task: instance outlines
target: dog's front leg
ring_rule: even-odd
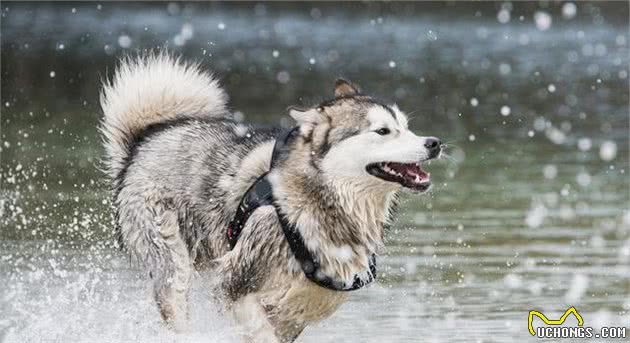
[[[276,335],[275,330],[269,319],[265,310],[253,293],[239,299],[233,304],[232,309],[235,320],[243,331],[243,342],[269,343],[280,343],[280,341]]]

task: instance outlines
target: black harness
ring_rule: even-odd
[[[368,279],[364,281],[356,274],[353,283],[348,287],[344,282],[334,279],[320,271],[320,264],[306,246],[304,240],[297,227],[289,222],[279,206],[274,200],[272,186],[268,178],[268,171],[257,179],[249,188],[241,199],[236,213],[227,230],[227,237],[231,251],[237,243],[240,234],[251,214],[259,207],[269,205],[274,206],[285,237],[294,256],[300,265],[305,275],[309,280],[322,287],[337,291],[351,291],[356,290],[372,282],[376,276],[376,257],[373,253],[370,258]],[[295,128],[277,138],[272,154],[270,171],[279,159],[287,156],[289,142],[297,135],[298,128]]]

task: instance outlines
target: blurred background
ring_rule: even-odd
[[[365,342],[477,342],[534,341],[527,331],[527,312],[536,309],[555,319],[572,305],[582,314],[586,326],[630,326],[630,235],[628,2],[538,2],[306,3],[214,3],[2,2],[1,7],[0,304],[0,342],[237,341],[229,320],[208,303],[205,276],[196,278],[191,332],[178,337],[161,329],[147,278],[114,246],[108,184],[99,168],[103,150],[97,128],[101,113],[98,103],[100,81],[111,76],[118,58],[146,49],[165,47],[216,72],[229,92],[231,108],[250,122],[291,126],[286,110],[289,105],[312,105],[331,97],[334,79],[341,75],[411,114],[411,128],[418,133],[439,136],[451,146],[449,157],[428,167],[435,184],[429,196],[404,196],[400,219],[387,236],[387,253],[381,257],[378,285],[359,292],[330,319],[307,329],[299,342],[346,340]]]

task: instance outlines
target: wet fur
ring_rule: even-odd
[[[119,239],[125,250],[145,267],[154,282],[154,293],[161,315],[167,324],[179,330],[187,328],[188,294],[194,269],[217,273],[221,281],[215,290],[243,327],[246,341],[292,342],[307,325],[330,316],[346,299],[349,294],[325,289],[307,280],[287,245],[273,207],[265,206],[255,211],[248,221],[234,249],[229,251],[225,232],[241,197],[257,177],[268,170],[273,145],[278,131],[257,129],[234,122],[225,107],[227,98],[211,75],[196,66],[183,63],[166,54],[151,54],[122,61],[112,82],[105,85],[101,99],[104,115],[102,128],[107,154],[108,173],[113,185],[113,202]],[[406,130],[406,118],[398,111],[358,93],[350,83],[336,85],[336,100],[306,111],[292,113],[300,126],[300,135],[286,156],[270,174],[274,195],[287,218],[298,227],[309,248],[321,262],[323,272],[337,279],[351,283],[355,274],[367,278],[368,257],[382,249],[384,228],[391,222],[400,186],[366,175],[334,170],[325,158],[339,154],[343,142],[369,129],[368,113],[379,107]]]

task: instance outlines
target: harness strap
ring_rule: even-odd
[[[259,207],[273,204],[285,237],[294,256],[300,265],[303,272],[309,280],[322,287],[337,291],[351,291],[356,290],[372,282],[376,277],[376,254],[370,256],[368,276],[366,280],[361,279],[359,275],[355,275],[352,285],[347,287],[345,282],[336,280],[320,271],[320,263],[314,257],[310,250],[306,247],[305,242],[299,230],[295,225],[290,223],[273,197],[272,185],[268,179],[268,172],[260,176],[242,197],[236,213],[227,230],[227,237],[231,250],[235,247],[241,232],[251,214]],[[274,147],[271,164],[272,168],[277,160],[287,154],[287,145],[289,140],[295,136],[296,130],[295,128],[284,135],[278,138]]]
[[[249,187],[245,194],[241,199],[235,215],[228,227],[227,236],[230,248],[231,251],[236,244],[241,233],[247,221],[253,212],[259,207],[273,204],[273,199],[271,185],[267,180],[266,177],[268,173],[265,173],[258,177],[254,184]]]

